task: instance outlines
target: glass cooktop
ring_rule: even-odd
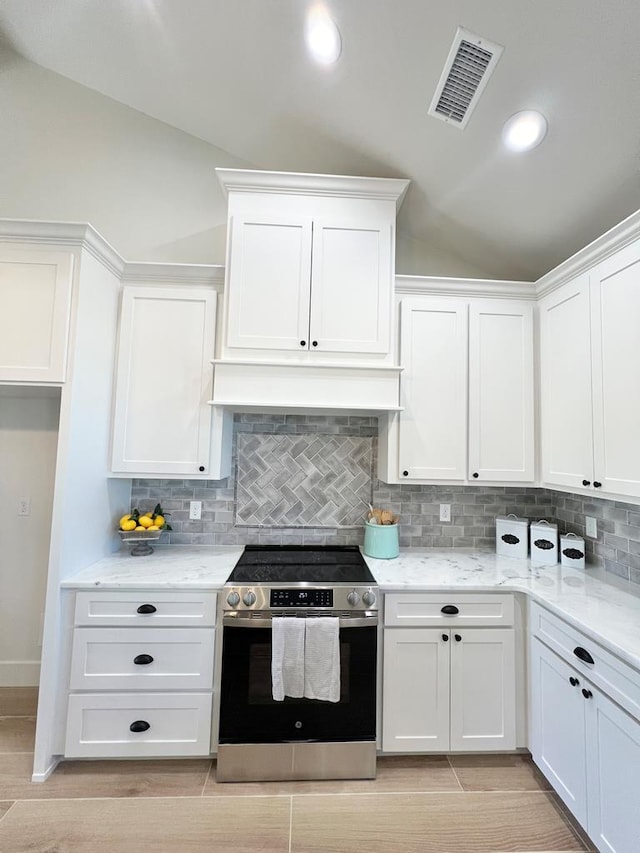
[[[358,546],[309,546],[247,545],[227,581],[232,584],[247,583],[252,584],[293,583],[374,585],[376,581],[365,562]]]

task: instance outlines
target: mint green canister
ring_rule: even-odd
[[[368,520],[365,524],[363,552],[367,556],[382,559],[391,559],[397,557],[399,553],[398,524],[371,524]]]

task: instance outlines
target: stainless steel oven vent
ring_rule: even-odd
[[[503,51],[503,47],[460,27],[457,31],[434,95],[427,114],[463,129],[466,125]]]

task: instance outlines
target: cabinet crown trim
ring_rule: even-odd
[[[410,181],[403,179],[334,175],[260,171],[217,168],[216,173],[224,192],[264,192],[328,196],[385,199],[395,201],[397,211],[404,200]]]
[[[422,276],[395,275],[395,291],[397,295],[413,295],[436,294],[440,296],[465,296],[496,298],[516,299],[535,301],[537,297],[535,283],[523,281],[495,281],[491,280]]]

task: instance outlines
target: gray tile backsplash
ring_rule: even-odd
[[[586,514],[597,519],[598,539],[585,539],[588,564],[601,566],[619,577],[640,585],[640,506],[538,488],[473,486],[390,485],[381,482],[367,472],[376,470],[377,418],[364,416],[241,414],[235,416],[232,475],[223,481],[138,479],[132,483],[132,504],[145,512],[159,502],[171,516],[172,532],[161,537],[166,543],[214,545],[273,544],[362,544],[367,501],[400,514],[400,545],[406,547],[495,547],[495,516],[513,513],[521,517],[557,521],[560,532],[574,532],[584,537]],[[277,511],[273,502],[273,487],[283,478],[273,475],[280,463],[278,455],[300,486],[296,501]],[[329,484],[342,476],[347,484],[341,505],[335,488],[323,509],[319,501],[323,493],[322,477]],[[202,500],[202,520],[189,521],[189,500]],[[275,436],[306,436],[297,444],[298,462],[292,466],[286,455],[297,445],[290,437],[278,442]],[[451,523],[439,522],[439,503],[451,504]],[[261,500],[250,497],[253,485]],[[269,464],[260,461],[263,449]]]

